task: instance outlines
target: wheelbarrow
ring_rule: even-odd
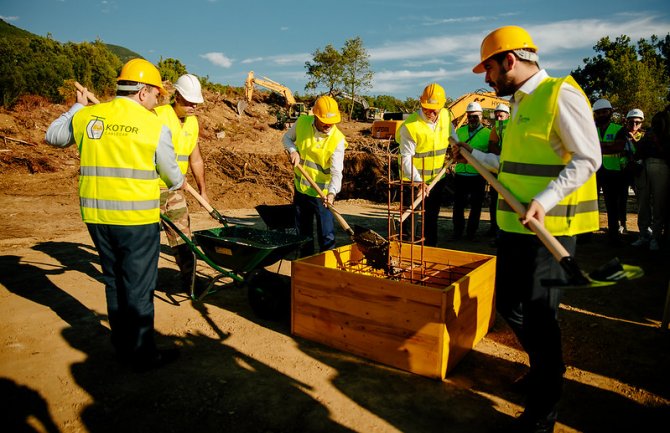
[[[201,301],[207,296],[231,285],[235,286],[246,287],[249,301],[253,311],[261,318],[277,318],[289,295],[281,293],[277,286],[280,285],[281,275],[267,271],[264,268],[283,259],[290,253],[298,251],[304,243],[313,241],[310,237],[232,225],[193,232],[193,240],[189,239],[169,218],[161,213],[161,219],[177,233],[196,256],[196,265],[199,258],[219,273],[210,278],[207,287],[200,293],[196,294],[194,277],[190,283],[190,298],[195,301]],[[214,288],[215,283],[223,278],[231,278],[231,282]]]

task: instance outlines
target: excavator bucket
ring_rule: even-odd
[[[241,116],[248,105],[247,101],[241,100],[237,102],[237,110],[238,116]]]

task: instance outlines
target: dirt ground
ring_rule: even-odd
[[[0,135],[11,138],[0,142],[0,205],[5,218],[0,237],[0,421],[3,431],[22,432],[321,432],[494,432],[522,411],[523,400],[510,390],[510,383],[524,372],[528,361],[506,325],[498,318],[489,333],[442,382],[387,367],[291,335],[289,322],[262,320],[253,313],[243,287],[226,288],[196,303],[174,289],[178,269],[163,237],[155,304],[155,323],[159,345],[181,347],[181,357],[176,363],[145,374],[131,373],[115,362],[110,344],[104,294],[98,258],[80,216],[77,201],[77,149],[52,149],[42,141],[47,125],[69,106],[48,104],[38,99],[27,99],[12,111],[0,110]],[[629,432],[662,431],[670,418],[670,333],[659,330],[670,272],[670,244],[658,252],[607,245],[603,230],[578,248],[577,262],[588,271],[618,255],[623,262],[644,267],[645,277],[608,287],[566,291],[560,314],[567,367],[565,395],[560,408],[557,432]],[[224,213],[253,222],[258,229],[266,226],[254,209],[255,205],[289,203],[292,179],[280,146],[281,131],[272,128],[272,107],[258,100],[239,118],[234,111],[235,99],[210,94],[200,111],[203,154],[205,158],[212,205]],[[366,132],[369,124],[352,122],[342,125],[351,143],[346,164],[359,170],[357,177],[349,175],[338,207],[350,225],[360,224],[385,234],[386,204],[362,199],[380,188],[379,171],[385,157]],[[450,242],[451,207],[444,205],[440,221],[440,247],[496,254],[485,234],[489,214],[484,213],[479,235],[474,241]],[[218,225],[193,201],[190,205],[195,230]],[[629,214],[627,243],[636,239],[635,215]],[[201,262],[198,272],[203,279],[215,274],[212,269]],[[338,244],[349,243],[348,235],[338,231]],[[290,273],[290,263],[282,262],[281,273]]]

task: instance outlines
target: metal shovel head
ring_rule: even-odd
[[[355,242],[367,260],[368,264],[375,269],[382,269],[386,270],[388,266],[389,245],[389,241],[371,229],[356,225],[354,225],[354,234],[352,237]]]
[[[547,287],[566,289],[575,289],[611,286],[622,280],[636,279],[644,275],[642,268],[635,266],[621,263],[617,257],[613,259],[587,274],[581,272],[574,261],[573,257],[567,257],[561,260],[561,264],[568,276],[567,281],[550,279],[542,280],[542,284]]]

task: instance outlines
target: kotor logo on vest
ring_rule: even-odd
[[[105,129],[104,119],[96,116],[94,119],[90,120],[86,127],[87,137],[90,139],[100,139]]]

